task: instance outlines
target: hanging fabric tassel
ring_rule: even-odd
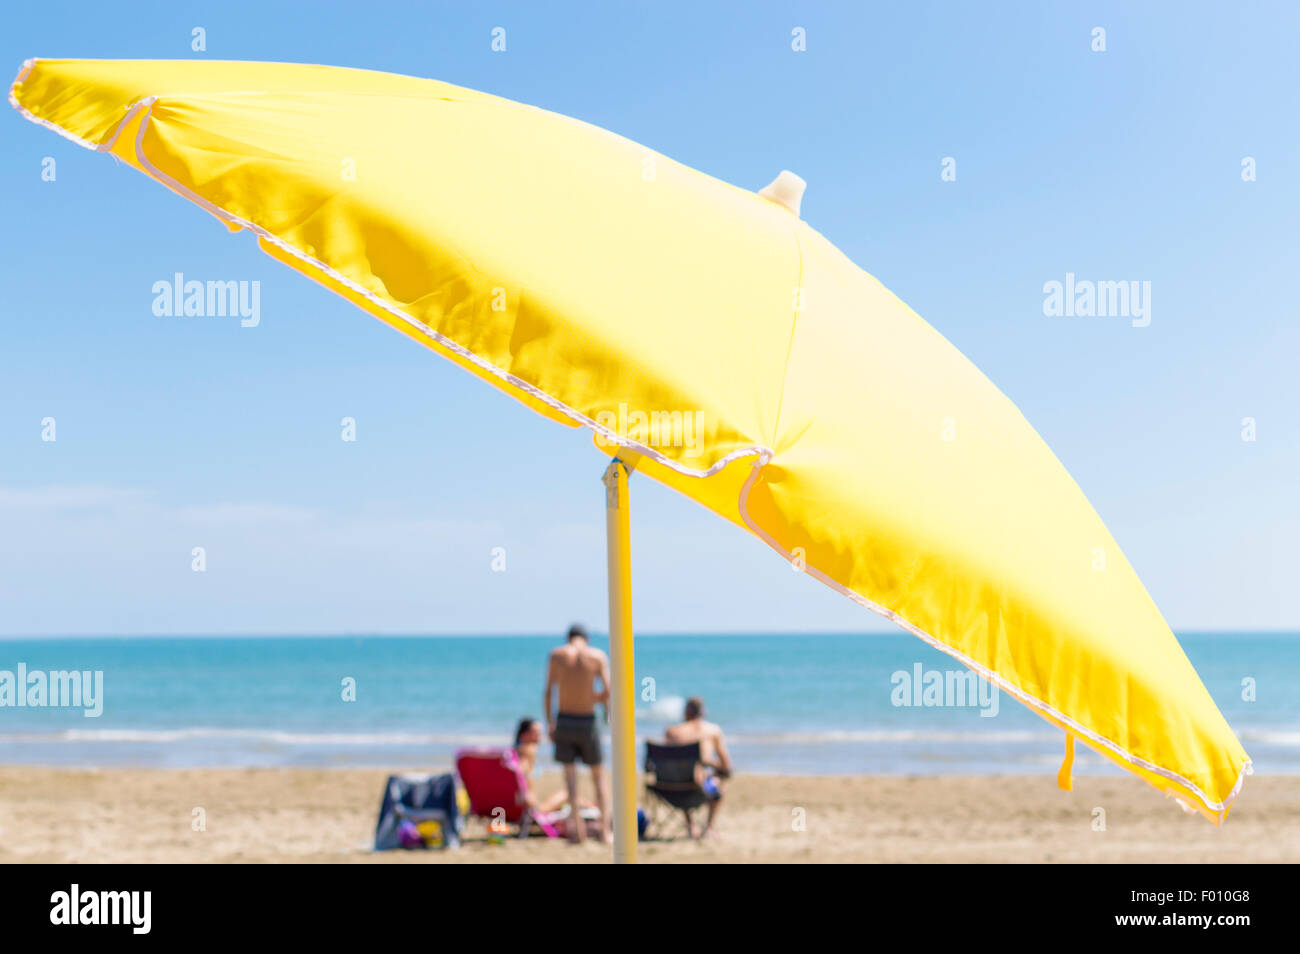
[[[1067,732],[1064,759],[1058,772],[1057,779],[1058,788],[1065,791],[1072,791],[1072,768],[1074,757],[1074,736]]]

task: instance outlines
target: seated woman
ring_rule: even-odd
[[[537,758],[538,747],[542,738],[542,727],[540,722],[530,717],[524,717],[519,721],[515,733],[514,747],[520,772],[526,783],[528,804],[536,811],[548,814],[559,811],[569,802],[566,791],[561,789],[544,799],[538,800],[534,787],[533,780],[538,773]],[[590,802],[583,801],[579,808],[586,809],[590,807]]]

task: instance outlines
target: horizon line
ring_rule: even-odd
[[[504,632],[347,631],[343,632],[257,632],[253,631],[204,633],[200,632],[173,633],[165,632],[121,633],[66,633],[0,634],[0,642],[32,640],[129,639],[341,639],[391,638],[412,639],[467,638],[563,638],[566,630],[558,629],[554,631]],[[648,631],[634,633],[637,638],[704,637],[742,638],[747,637],[812,637],[910,635],[902,628],[851,630],[796,630],[774,629],[735,631],[708,630]],[[1217,635],[1222,636],[1266,635],[1300,636],[1300,629],[1290,629],[1283,627],[1230,629],[1210,628],[1172,630],[1175,636]],[[593,637],[608,638],[607,631],[589,630]]]

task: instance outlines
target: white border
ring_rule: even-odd
[[[31,71],[37,61],[36,57],[25,61],[17,76],[11,85],[8,96],[9,102],[24,118],[53,132],[65,139],[71,141],[84,148],[96,151],[97,145],[81,138],[56,125],[33,114],[19,103],[15,94],[15,89]]]

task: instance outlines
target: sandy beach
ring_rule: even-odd
[[[645,862],[900,862],[1300,862],[1300,779],[1286,776],[1252,777],[1227,823],[1221,828],[1182,812],[1175,803],[1128,777],[1076,777],[1074,792],[1058,792],[1051,777],[741,776],[732,785],[719,837],[710,841],[642,842],[639,858]],[[490,845],[481,822],[471,823],[460,851],[373,853],[369,846],[386,772],[348,769],[130,769],[79,770],[7,766],[0,768],[0,862],[190,862],[597,863],[609,860],[608,850],[592,842],[579,847],[541,838]],[[542,793],[560,787],[554,772],[538,783]],[[195,809],[202,809],[206,830],[194,831]],[[1105,831],[1093,830],[1098,808],[1105,811]]]

